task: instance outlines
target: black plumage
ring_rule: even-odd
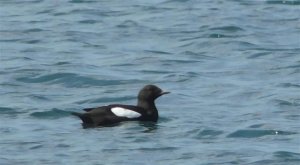
[[[164,92],[158,87],[154,85],[147,85],[141,89],[138,95],[138,101],[136,106],[131,105],[113,104],[105,106],[94,108],[87,108],[83,109],[85,113],[72,112],[72,114],[78,117],[82,120],[84,127],[92,127],[110,125],[118,123],[124,121],[149,121],[156,122],[159,116],[157,109],[155,105],[155,101],[158,97],[171,92]]]

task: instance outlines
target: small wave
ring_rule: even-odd
[[[139,72],[150,74],[171,74],[174,72],[169,71],[157,70],[142,70]]]
[[[136,99],[136,97],[130,96],[123,96],[125,97],[121,97],[113,98],[107,97],[95,99],[89,99],[75,102],[78,104],[91,103],[103,103],[114,102],[118,102],[131,100]]]
[[[94,24],[98,22],[95,20],[82,20],[78,22],[81,24]]]
[[[278,152],[274,152],[273,155],[278,158],[281,159],[283,159],[285,161],[292,161],[290,160],[295,161],[300,161],[300,153],[289,152],[287,151],[276,151]]]
[[[76,77],[76,74],[70,73],[54,73],[56,74],[51,74],[35,77],[25,77],[17,78],[17,82],[18,81],[26,83],[41,83],[50,81],[57,80],[65,78],[69,78]]]
[[[44,101],[49,101],[50,100],[47,96],[43,95],[33,94],[28,96],[35,100]]]
[[[155,50],[145,50],[143,51],[155,54],[173,54],[170,52],[161,51]]]
[[[277,86],[283,87],[290,88],[288,87],[300,88],[300,84],[290,83],[282,83]]]
[[[248,55],[248,59],[252,59],[259,58],[265,56],[270,55],[273,53],[271,52],[260,52],[258,53],[253,54],[249,56]]]
[[[39,48],[35,47],[33,48],[26,48],[22,50],[21,51],[21,52],[30,54],[34,52],[44,52],[45,50],[45,48]],[[32,60],[34,59],[27,57],[22,57],[25,59],[26,58]]]
[[[241,46],[242,48],[253,49],[258,49],[258,45],[255,44],[250,42],[242,41],[235,41],[231,42],[228,43],[232,44],[235,44]]]
[[[130,150],[137,150],[145,152],[150,151],[148,152],[153,151],[174,151],[179,149],[176,147],[162,147],[154,148],[144,147],[140,147],[142,148],[132,149]]]
[[[0,42],[10,42],[14,43],[20,41],[21,41],[21,39],[0,39]]]
[[[8,3],[8,2],[13,3],[17,3],[18,5],[21,4],[36,4],[44,1],[42,0],[27,0],[25,1],[4,1]]]
[[[0,114],[14,113],[16,111],[14,109],[5,107],[0,107]]]
[[[162,60],[161,62],[168,64],[172,63],[179,64],[192,64],[201,62],[203,62],[199,60],[195,60],[181,59],[174,59],[170,60]]]
[[[256,124],[249,126],[249,128],[260,128],[264,126],[266,124]]]
[[[297,103],[296,100],[292,101],[283,100],[279,99],[273,100],[276,101],[274,102],[281,106],[300,106],[300,103]]]
[[[52,14],[54,15],[52,16],[61,16],[68,15],[68,13],[66,12],[56,12]]]
[[[13,133],[17,132],[18,129],[16,128],[8,127],[2,128],[4,127],[0,128],[0,134],[4,134]]]
[[[268,130],[239,130],[237,131],[236,131],[228,135],[227,137],[232,138],[254,138],[261,137],[269,135],[288,135],[297,134],[293,132],[284,131]]]
[[[53,12],[55,10],[51,9],[47,9],[43,10],[35,13],[38,14],[48,14]]]
[[[197,52],[189,51],[185,51],[180,54],[182,54],[194,57],[196,57],[202,60],[202,59],[209,60],[207,59],[213,60],[211,59],[216,59],[216,57],[211,56],[207,55],[206,56],[204,52]]]
[[[77,87],[96,86],[117,85],[135,82],[139,81],[137,80],[99,80],[94,78],[83,76],[77,75],[79,74],[69,73],[53,73],[55,74],[51,74],[33,77],[22,77],[15,79],[18,81],[26,83],[39,83],[58,84],[62,84],[68,87]]]
[[[37,39],[35,40],[28,40],[22,41],[22,43],[31,44],[35,44],[43,42],[42,41]]]
[[[153,132],[158,129],[158,127],[157,123],[153,122],[139,122],[139,125],[145,128],[142,132],[145,133],[149,133]],[[145,141],[144,137],[143,139],[137,139],[134,141],[139,142],[145,142],[144,139]]]
[[[192,41],[197,40],[205,37],[203,36],[198,36],[194,37],[185,37],[178,40],[180,41],[184,41],[182,42],[187,41]],[[180,47],[184,47],[189,46],[194,44],[194,42],[190,42],[192,43],[186,43],[180,46]]]
[[[300,1],[294,0],[270,0],[265,2],[268,4],[272,4],[285,5],[300,5]]]
[[[68,2],[73,3],[94,3],[98,1],[88,0],[71,0]]]
[[[169,4],[174,3],[182,3],[180,4],[185,3],[191,0],[167,0],[167,1],[160,3],[163,4],[167,4],[171,3]]]
[[[125,20],[125,21],[118,25],[116,26],[119,28],[123,28],[138,27],[139,26],[137,22],[130,20]]]
[[[196,138],[199,139],[209,139],[217,137],[219,135],[223,134],[223,131],[209,129],[205,129],[201,131],[197,134]]]
[[[191,80],[193,78],[197,77],[198,75],[198,73],[194,72],[188,72],[184,74],[168,74],[164,77],[170,81],[181,82],[183,82]]]
[[[299,164],[300,158],[300,153],[291,152],[285,151],[275,151],[277,152],[273,152],[273,158],[271,159],[260,160],[250,163],[252,165],[271,164],[274,165],[282,165],[282,164],[286,165],[290,165]]]
[[[30,29],[24,30],[23,33],[28,33],[37,32],[41,32],[45,30],[38,28],[32,28]]]
[[[68,65],[72,63],[65,61],[61,61],[63,62],[58,62],[53,65],[55,66]]]
[[[67,144],[66,144],[57,144],[56,147],[61,148],[67,148],[71,146]]]
[[[163,123],[172,121],[172,119],[170,118],[164,117],[160,117],[159,119],[159,123]]]
[[[218,27],[210,28],[210,30],[218,30],[230,32],[244,31],[245,30],[237,26],[224,26],[222,27]]]
[[[31,150],[42,148],[44,145],[40,144],[36,145],[35,145],[29,148]]]
[[[275,70],[288,69],[296,69],[300,68],[300,64],[298,65],[291,65],[283,67],[272,68],[271,70]]]
[[[250,163],[250,165],[282,165],[282,163],[281,163],[276,160],[264,159],[265,160],[260,160]],[[283,164],[288,165],[286,163]]]
[[[211,32],[211,34],[206,35],[206,37],[211,38],[234,38],[238,37],[237,33],[234,32],[244,31],[245,30],[241,28],[236,26],[224,26],[222,27],[214,27],[209,29]]]
[[[71,112],[62,110],[55,108],[52,109],[52,110],[40,112],[34,112],[30,114],[30,116],[41,119],[55,119],[65,117],[70,115],[70,113]]]
[[[230,36],[228,35],[218,33],[214,33],[209,35],[208,34],[208,38],[230,38]]]
[[[15,115],[23,113],[25,112],[21,112],[13,108],[5,107],[0,107],[0,115],[4,115],[17,116]]]

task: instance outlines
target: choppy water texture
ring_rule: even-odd
[[[92,0],[0,0],[1,27],[0,36],[1,53],[0,70],[0,164],[20,164],[24,165],[41,164],[128,164],[132,165],[145,164],[197,164],[201,165],[222,164],[265,164],[292,165],[300,163],[300,16],[300,0],[294,0],[248,0],[154,0],[150,1]],[[82,108],[104,105],[112,103],[135,104],[137,91],[146,84],[156,84],[173,93],[157,100],[160,116],[159,123],[149,123],[127,122],[117,126],[92,129],[82,129],[80,120],[70,115],[70,111],[80,112]]]

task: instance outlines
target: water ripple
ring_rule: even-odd
[[[267,4],[271,4],[284,5],[300,5],[300,1],[296,0],[270,0],[266,1]]]
[[[227,137],[232,138],[254,138],[261,137],[269,135],[290,135],[297,134],[294,132],[283,131],[269,130],[239,130],[237,131],[236,131],[228,135]]]
[[[42,32],[45,30],[38,28],[33,28],[25,30],[24,29],[23,33],[33,33],[38,32]]]
[[[250,59],[253,59],[260,58],[265,56],[272,55],[272,52],[261,52],[253,54],[247,57]]]
[[[73,3],[94,3],[98,1],[88,0],[71,0],[68,2]]]
[[[39,112],[34,112],[30,114],[30,116],[41,119],[55,119],[64,117],[69,116],[70,116],[70,112],[68,111],[60,110],[62,109],[53,108],[52,110]]]
[[[97,23],[97,20],[85,19],[87,20],[83,20],[79,21],[79,23],[84,24],[93,24]]]
[[[219,31],[233,32],[244,31],[244,29],[240,27],[236,26],[224,26],[222,27],[214,27],[209,29],[212,30],[219,30],[217,31],[221,30]]]
[[[136,97],[130,96],[126,96],[122,97],[112,97],[114,98],[107,97],[103,97],[96,99],[88,99],[75,102],[78,104],[93,103],[102,103],[117,102],[121,102],[125,101],[132,100],[136,99]]]
[[[138,23],[132,20],[126,20],[122,22],[122,23],[116,26],[119,28],[127,28],[138,27],[139,26]]]
[[[199,139],[211,139],[216,138],[220,135],[223,134],[223,131],[209,129],[205,129],[201,131],[197,134],[196,138]]]
[[[282,83],[278,85],[279,87],[290,88],[300,88],[300,84],[292,83]]]
[[[25,113],[24,112],[19,110],[15,108],[4,107],[0,107],[0,115],[7,115],[13,117],[13,116],[17,116],[19,114]]]
[[[288,161],[293,161],[297,162],[295,161],[300,161],[300,153],[297,153],[285,151],[278,151],[273,153],[274,157],[276,157],[284,161],[290,162]]]
[[[78,87],[97,86],[118,85],[123,84],[137,82],[140,80],[100,80],[93,78],[85,76],[81,76],[77,74],[71,73],[53,73],[55,74],[50,74],[32,77],[20,77],[16,79],[17,81],[25,83],[39,83],[58,84],[62,84],[68,87]]]
[[[297,100],[290,101],[278,99],[277,99],[273,101],[276,101],[274,102],[281,106],[300,106],[300,103],[298,103],[297,104]],[[300,100],[298,101],[300,102]]]

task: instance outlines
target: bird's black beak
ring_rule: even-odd
[[[160,96],[171,93],[171,92],[166,91],[162,91],[160,94]]]

